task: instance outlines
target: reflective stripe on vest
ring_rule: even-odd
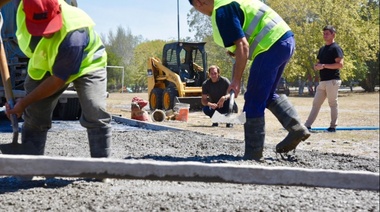
[[[105,49],[104,45],[101,45],[98,49],[94,50],[96,51],[94,52],[91,60],[95,61],[96,60],[100,58],[104,55],[105,51]],[[96,43],[97,42],[92,42],[92,46],[91,43],[91,41],[88,46],[86,48],[83,54],[83,58],[85,58],[87,57],[89,53],[88,50],[91,50]],[[99,37],[98,36],[95,31],[91,31],[93,32],[89,32],[89,35],[91,39],[91,35],[95,40]]]
[[[251,58],[255,50],[258,45],[262,40],[276,25],[284,20],[277,14],[272,20],[265,25],[265,26],[255,38],[253,41],[250,45],[249,56],[249,58]],[[248,28],[245,32],[245,36],[249,38],[252,34],[254,30],[257,26],[261,17],[269,7],[265,5],[259,9],[259,11],[251,22]]]

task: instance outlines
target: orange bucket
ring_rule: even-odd
[[[188,117],[190,105],[189,104],[181,103],[176,103],[174,107],[174,110],[179,114],[176,116],[176,120],[181,121],[187,122],[188,121]]]

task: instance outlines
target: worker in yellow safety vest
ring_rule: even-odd
[[[53,111],[61,94],[66,90],[69,84],[73,83],[78,95],[82,110],[80,118],[81,125],[86,128],[90,146],[91,157],[106,157],[110,156],[111,130],[111,115],[106,110],[106,100],[107,94],[106,89],[107,75],[106,70],[107,56],[104,45],[93,28],[95,24],[85,12],[68,4],[63,0],[22,0],[18,6],[17,17],[17,30],[16,34],[20,48],[29,59],[26,79],[24,84],[26,96],[18,100],[13,108],[7,107],[7,115],[13,114],[22,115],[24,120],[22,128],[22,145],[28,150],[26,154],[43,155],[48,131],[51,127]]]
[[[245,138],[245,148],[244,159],[261,161],[264,159],[263,154],[265,135],[265,123],[264,112],[267,107],[276,117],[287,131],[289,131],[288,135],[280,142],[276,145],[276,152],[281,153],[286,153],[295,149],[300,142],[307,139],[310,135],[309,131],[300,121],[296,111],[288,100],[285,95],[280,96],[275,92],[277,85],[286,65],[294,53],[295,45],[294,35],[287,23],[272,9],[260,1],[256,0],[189,0],[190,4],[197,10],[202,13],[211,17],[214,41],[219,45],[227,49],[229,54],[235,58],[235,64],[233,68],[233,77],[230,85],[228,91],[234,91],[236,98],[240,91],[242,75],[248,60],[252,61],[246,91],[244,95],[245,100],[244,109],[246,116],[246,123],[244,124]]]

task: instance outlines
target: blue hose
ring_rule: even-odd
[[[336,127],[336,130],[344,131],[355,130],[379,130],[379,127],[373,126],[361,126],[349,127],[345,127],[341,126],[343,127]],[[320,131],[326,131],[327,129],[327,127],[312,127],[311,130]]]

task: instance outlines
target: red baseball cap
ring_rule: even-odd
[[[23,0],[23,6],[26,17],[26,25],[29,32],[31,34],[34,36],[42,36],[48,34],[54,33],[60,30],[62,26],[62,20],[61,9],[58,0]]]

